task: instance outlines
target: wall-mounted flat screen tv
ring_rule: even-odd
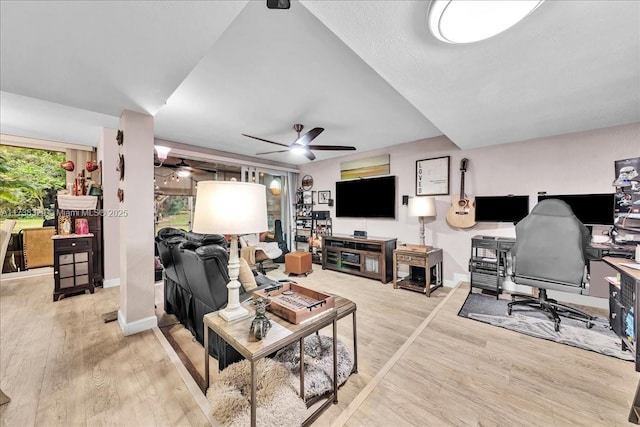
[[[478,222],[505,222],[516,223],[528,215],[529,211],[529,195],[510,195],[508,196],[475,196],[475,220]]]
[[[395,218],[396,204],[396,176],[385,176],[381,177],[341,181],[336,182],[336,196],[335,200],[336,208],[336,217],[380,218]]]
[[[604,193],[600,194],[582,194],[560,195],[538,195],[538,201],[551,198],[563,200],[569,205],[578,219],[585,225],[614,225],[614,220],[615,198],[615,193]]]

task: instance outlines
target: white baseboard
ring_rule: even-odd
[[[128,336],[147,330],[157,327],[157,318],[155,315],[129,323],[127,323],[124,315],[121,310],[118,310],[118,322],[120,326],[124,336]]]
[[[470,282],[470,278],[468,274],[466,274],[454,273],[453,278],[453,280],[449,280],[447,279],[443,280],[443,284],[445,287],[449,287],[451,288],[455,287],[461,282]]]
[[[30,277],[49,275],[53,274],[53,267],[42,267],[40,268],[36,268],[17,272],[7,273],[2,274],[1,280],[5,281]]]
[[[114,279],[104,280],[103,283],[103,288],[107,288],[116,287],[120,286],[120,278],[116,278]]]

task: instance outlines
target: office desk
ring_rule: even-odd
[[[640,355],[637,344],[638,330],[640,323],[640,317],[638,313],[640,309],[640,300],[638,299],[640,288],[640,271],[626,267],[622,264],[635,264],[635,261],[623,258],[604,257],[603,261],[615,269],[616,272],[620,274],[620,279],[619,283],[609,283],[610,294],[609,298],[610,308],[610,324],[612,328],[622,339],[623,349],[629,348],[635,356],[635,367],[636,371],[640,371]],[[628,336],[626,332],[628,322],[633,319],[633,336]]]
[[[610,324],[615,333],[621,338],[623,349],[628,349],[633,353],[635,361],[635,370],[640,372],[640,354],[638,351],[638,343],[637,339],[639,334],[638,330],[640,323],[640,316],[638,315],[640,308],[640,270],[636,270],[625,266],[622,264],[636,264],[633,260],[622,258],[604,257],[603,261],[612,267],[620,274],[620,278],[619,282],[614,281],[609,282],[610,294],[609,302],[610,306],[610,312],[609,316]],[[629,414],[629,421],[638,425],[639,421],[638,413],[640,412],[640,384],[639,384],[634,398],[633,405]],[[633,320],[633,336],[627,336],[627,322]],[[629,312],[633,309],[633,315]]]

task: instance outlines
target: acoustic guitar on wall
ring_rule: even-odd
[[[450,226],[460,228],[470,228],[476,224],[475,217],[475,203],[474,199],[466,194],[464,189],[465,173],[467,169],[468,162],[468,158],[463,158],[460,163],[461,177],[460,193],[452,196],[452,205],[446,215],[446,221]]]

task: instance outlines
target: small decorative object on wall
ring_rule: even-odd
[[[86,168],[87,172],[92,172],[97,170],[98,168],[99,167],[97,162],[93,161],[87,161],[85,165],[85,170]]]
[[[386,175],[390,173],[390,157],[388,154],[379,156],[346,162],[342,162],[340,165],[341,175],[341,180],[380,175]]]
[[[116,136],[117,144],[119,145],[123,145],[123,132],[122,130],[118,130],[117,133],[117,138]]]
[[[302,189],[305,191],[311,190],[311,189],[313,186],[313,178],[309,175],[305,175],[302,179]]]
[[[122,203],[124,200],[124,190],[120,188],[119,188],[117,192],[117,196],[120,203]]]
[[[74,162],[70,160],[66,160],[65,162],[62,162],[60,166],[65,170],[69,172],[73,172],[75,168]]]
[[[633,158],[615,161],[615,172],[616,178],[613,182],[613,185],[619,187],[628,187],[634,184],[640,182],[640,157]]]
[[[119,180],[122,181],[124,180],[125,172],[125,162],[124,155],[120,154],[119,155],[119,161],[117,169],[118,172],[119,170]]]
[[[450,192],[449,170],[450,166],[450,156],[440,157],[420,160],[416,161],[416,195],[419,196],[427,195],[431,196],[440,195],[448,195]]]
[[[318,203],[321,204],[328,204],[331,197],[331,192],[329,191],[319,191],[318,194]]]

